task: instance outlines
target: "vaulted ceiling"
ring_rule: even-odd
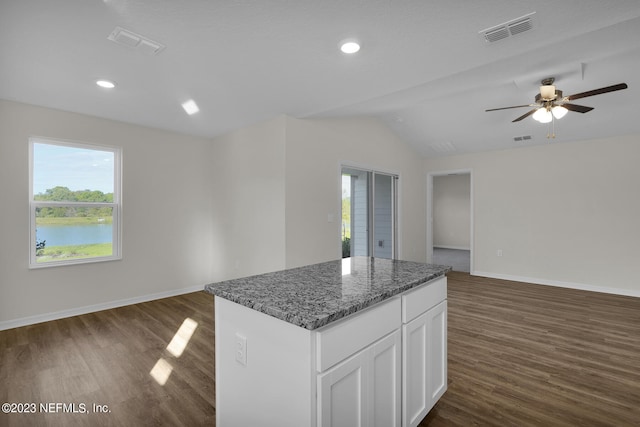
[[[3,0],[0,4],[0,98],[86,114],[205,137],[213,137],[284,113],[297,118],[372,116],[382,119],[400,136],[426,156],[443,155],[548,143],[547,132],[555,130],[554,143],[640,132],[640,95],[640,2],[636,0],[244,0]],[[557,88],[569,95],[626,81],[630,89],[581,99],[579,104],[595,107],[589,114],[571,113],[554,123],[554,130],[529,118],[512,124],[527,108],[485,112],[486,109],[532,103],[542,79],[555,76]],[[481,32],[525,16],[530,17],[530,30],[488,43]],[[147,50],[119,44],[107,39],[118,26],[140,36]],[[338,50],[341,40],[358,39],[362,50],[351,56]],[[197,103],[201,111],[189,117],[180,105],[190,99]],[[96,79],[114,80],[116,87],[110,91],[95,86]],[[156,54],[149,54],[154,42],[165,47]],[[532,136],[525,142],[516,142],[513,137]]]

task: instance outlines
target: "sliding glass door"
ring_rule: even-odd
[[[343,257],[356,256],[372,256],[384,258],[395,258],[397,242],[397,176],[379,172],[348,167],[342,167],[342,251]]]

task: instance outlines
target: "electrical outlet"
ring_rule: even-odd
[[[243,336],[236,332],[236,348],[235,346],[236,361],[241,364],[245,366],[247,365],[247,339]]]
[[[500,249],[499,248],[496,252],[497,257],[502,257],[503,255],[503,251]]]

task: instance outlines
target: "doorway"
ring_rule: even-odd
[[[428,174],[427,199],[427,262],[452,266],[454,271],[473,272],[473,182],[471,170],[454,170]]]

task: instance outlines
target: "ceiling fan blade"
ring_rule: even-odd
[[[626,83],[621,83],[614,85],[580,93],[568,96],[564,99],[569,100],[568,101],[582,98],[601,94],[629,88]]]
[[[535,109],[531,110],[523,115],[513,120],[512,122],[516,122],[520,121],[536,112],[539,109],[537,108],[533,108]]]
[[[530,104],[525,104],[527,105],[521,105],[515,106],[505,107],[490,109],[485,110],[485,112],[495,111],[509,109],[526,107],[534,106]]]
[[[571,111],[582,113],[585,113],[590,111],[593,110],[593,107],[589,107],[580,105],[565,103],[566,104],[562,104],[562,106]]]

